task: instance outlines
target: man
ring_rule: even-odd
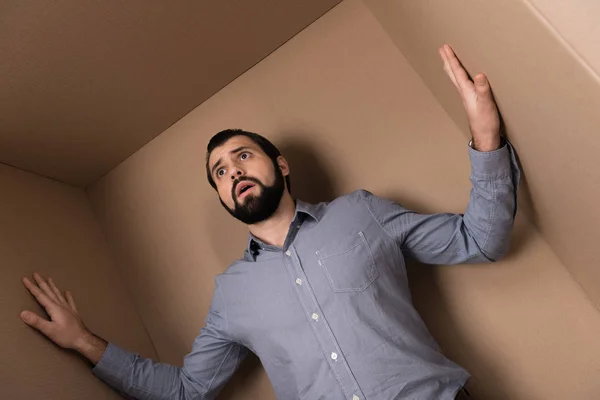
[[[215,278],[215,290],[206,322],[181,368],[144,359],[94,335],[85,326],[68,291],[64,296],[51,279],[34,275],[37,285],[24,278],[24,284],[46,309],[52,321],[45,320],[25,310],[20,317],[62,347],[75,349],[95,364],[93,373],[118,390],[136,399],[213,399],[250,350],[259,356],[279,399],[337,400],[450,399],[465,395],[462,388],[470,376],[466,371],[443,356],[411,302],[403,256],[410,256],[421,262],[439,264],[475,263],[499,260],[507,251],[516,209],[516,188],[520,176],[510,145],[500,137],[499,115],[486,77],[480,74],[471,82],[449,45],[440,49],[445,70],[462,97],[468,115],[473,138],[470,144],[473,189],[466,214],[420,215],[365,191],[357,191],[328,203],[313,205],[291,198],[288,162],[263,136],[239,130],[221,131],[210,140],[207,153],[207,177],[228,213],[249,226],[250,238],[244,256]]]

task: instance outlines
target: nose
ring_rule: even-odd
[[[242,175],[244,173],[240,170],[238,169],[234,169],[236,170],[233,170],[231,175],[231,179],[234,180],[238,177]]]

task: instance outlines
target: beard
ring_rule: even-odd
[[[283,175],[278,166],[275,166],[275,180],[273,184],[269,186],[265,185],[256,178],[246,177],[242,176],[235,181],[232,190],[232,197],[234,201],[234,209],[229,208],[221,199],[222,206],[235,218],[247,225],[255,224],[263,221],[271,217],[278,208],[285,189],[285,184]],[[236,189],[239,182],[248,181],[256,185],[254,190],[260,194],[250,194],[246,195],[244,203],[240,204],[236,195]]]

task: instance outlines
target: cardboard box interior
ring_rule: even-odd
[[[108,140],[90,134],[90,142],[45,149],[41,133],[13,143],[8,135],[0,135],[10,147],[0,152],[0,161],[19,167],[0,166],[2,197],[0,212],[0,255],[4,261],[0,292],[1,337],[7,350],[0,356],[0,397],[15,399],[110,399],[119,397],[90,374],[88,365],[77,356],[59,349],[18,320],[21,309],[41,310],[20,284],[20,277],[38,270],[73,291],[88,327],[112,342],[163,362],[180,365],[204,321],[213,290],[213,278],[242,254],[247,230],[225,212],[205,178],[204,159],[207,140],[220,129],[237,127],[265,134],[278,145],[291,164],[294,195],[310,202],[325,201],[362,187],[422,212],[463,212],[469,196],[468,130],[459,97],[443,73],[436,48],[450,42],[471,74],[483,71],[488,75],[505,122],[507,135],[517,149],[526,179],[519,191],[520,207],[509,256],[494,265],[451,266],[410,266],[414,302],[446,354],[473,374],[469,387],[477,399],[593,399],[598,395],[600,363],[600,274],[596,267],[600,254],[593,240],[600,236],[599,169],[594,166],[600,143],[594,136],[600,126],[598,55],[586,34],[596,28],[574,6],[597,12],[594,4],[581,0],[570,7],[549,0],[492,2],[345,0],[326,13],[335,2],[310,12],[251,56],[198,96],[186,92],[187,100],[159,118],[136,107],[135,125],[120,124],[136,132],[136,140],[121,138],[127,131],[111,132]],[[258,360],[251,357],[221,393],[220,399],[276,399]],[[51,119],[39,119],[39,130],[54,135]],[[569,23],[566,15],[581,17],[582,24]],[[275,50],[280,43],[308,24],[304,30]],[[109,122],[98,128],[101,133],[111,131]],[[164,132],[145,145],[157,128]],[[185,116],[164,130],[173,120],[183,110]],[[16,118],[7,133],[19,131]],[[168,104],[176,92],[159,99]],[[240,74],[270,52],[262,61]],[[23,148],[41,146],[32,152]]]

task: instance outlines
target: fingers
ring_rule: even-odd
[[[24,311],[20,313],[20,318],[28,325],[38,330],[47,336],[51,328],[51,323],[48,321],[40,317],[36,314],[30,311]]]
[[[38,273],[34,273],[33,277],[41,290],[51,299],[56,302],[60,302],[59,301],[55,294],[50,288],[47,282]]]
[[[23,277],[23,283],[34,297],[35,297],[39,304],[43,306],[47,310],[55,303],[50,297],[45,294],[45,292],[41,290],[38,286],[33,283],[27,277]]]
[[[66,304],[67,304],[67,302],[65,298],[60,291],[55,283],[52,278],[48,277],[48,284],[50,288],[55,295],[61,303]]]
[[[456,78],[453,73],[450,67],[449,63],[448,58],[444,49],[443,48],[439,48],[438,50],[441,57],[444,63],[443,68],[446,73],[450,79],[456,89],[460,92],[460,89],[456,80]]]
[[[466,71],[463,67],[452,49],[449,45],[444,45],[443,50],[446,56],[447,61],[449,65],[449,68],[455,78],[457,86],[460,92],[473,90],[473,84],[470,80],[468,75]]]
[[[66,291],[65,293],[67,302],[71,309],[77,313],[78,313],[78,311],[73,297],[71,292],[70,291]]]

